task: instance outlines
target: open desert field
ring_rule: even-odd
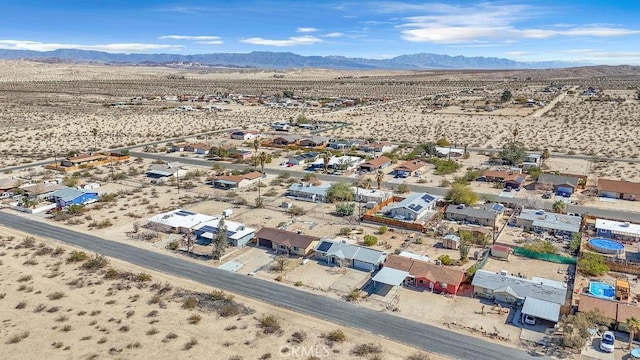
[[[169,354],[169,358],[260,359],[290,358],[303,359],[310,357],[333,359],[360,358],[362,352],[383,359],[427,359],[427,355],[405,346],[385,340],[363,332],[349,329],[224,293],[182,279],[178,279],[82,252],[49,240],[31,237],[27,234],[1,228],[0,263],[3,275],[0,281],[0,340],[3,345],[3,358],[90,359],[121,358],[152,359]],[[430,353],[428,359],[443,359]]]
[[[302,114],[314,120],[348,122],[348,126],[330,129],[318,135],[417,143],[445,137],[458,146],[466,145],[471,148],[498,148],[512,138],[513,129],[518,128],[518,139],[532,150],[548,149],[557,153],[634,159],[640,156],[638,114],[640,107],[636,94],[640,84],[640,71],[633,67],[600,67],[557,70],[477,71],[347,71],[312,69],[279,71],[248,69],[189,69],[154,67],[125,67],[73,64],[53,64],[25,61],[2,61],[0,73],[0,168],[90,149],[109,149],[156,142],[223,129],[244,128],[267,130],[267,123],[289,121]],[[287,89],[300,99],[326,101],[342,97],[376,100],[365,105],[326,110],[317,107],[277,108],[245,104],[238,95],[281,96]],[[214,95],[235,99],[217,103],[224,111],[176,111],[177,107],[186,103],[165,99],[182,95],[199,96]],[[638,176],[638,167],[621,163],[619,177]],[[514,101],[503,103],[500,99],[503,90],[510,90]],[[581,92],[590,87],[597,90],[597,96],[584,96]],[[208,103],[190,103],[196,108],[205,108]],[[122,106],[110,106],[117,102],[127,103]],[[533,99],[535,105],[525,103]]]

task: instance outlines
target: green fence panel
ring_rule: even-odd
[[[572,257],[568,257],[555,254],[538,253],[519,247],[514,247],[513,250],[514,254],[522,256],[529,258],[532,258],[551,262],[556,263],[572,265],[576,265],[576,259]]]

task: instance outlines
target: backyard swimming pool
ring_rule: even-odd
[[[589,240],[589,246],[594,250],[604,254],[614,255],[618,255],[624,253],[624,245],[619,242],[612,240],[604,238],[593,238]]]
[[[615,291],[614,287],[606,283],[598,282],[592,281],[594,282],[590,282],[589,288],[589,292],[593,295],[597,297],[609,299],[615,298]]]

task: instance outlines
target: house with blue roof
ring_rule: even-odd
[[[419,193],[408,197],[398,203],[393,204],[389,209],[388,207],[387,216],[401,220],[415,221],[422,218],[435,207],[436,201],[435,197],[427,193]]]
[[[98,201],[99,197],[97,192],[81,190],[73,188],[66,187],[57,190],[51,193],[49,197],[51,201],[55,202],[58,208],[63,208],[72,205],[82,205],[92,203]]]

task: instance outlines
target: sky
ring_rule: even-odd
[[[636,0],[579,0],[493,1],[485,2],[458,0],[428,1],[242,0],[211,1],[121,0],[0,0],[3,10],[0,16],[0,48],[44,51],[66,48],[93,50],[117,53],[167,53],[190,54],[217,53],[245,53],[253,51],[291,52],[302,55],[332,55],[381,59],[406,54],[426,53],[507,58],[520,61],[570,61],[597,64],[623,64],[640,65],[640,3]]]

